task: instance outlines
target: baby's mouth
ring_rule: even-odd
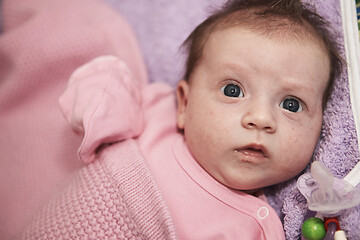
[[[235,149],[236,152],[239,152],[247,156],[249,156],[259,158],[268,158],[268,152],[266,148],[262,145],[254,144]]]

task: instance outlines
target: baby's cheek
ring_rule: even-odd
[[[293,128],[292,127],[290,131],[289,129],[289,138],[288,136],[289,143],[293,144],[297,142],[299,138],[302,138],[297,134],[295,133],[295,129]]]
[[[188,125],[187,129],[185,129],[185,135],[186,141],[189,146],[198,151],[199,148],[204,148],[210,144],[211,144],[211,127],[205,124],[204,125],[204,120],[200,119],[193,118],[191,124]]]
[[[296,175],[300,172],[306,167],[310,160],[314,150],[314,144],[310,142],[306,139],[305,139],[300,136],[293,135],[288,137],[289,141],[286,141],[279,145],[281,149],[278,149],[279,153],[278,157],[282,159],[279,162],[280,172],[284,173],[284,174],[288,173],[289,176],[292,177]]]
[[[286,138],[284,146],[290,153],[288,154],[297,155],[295,156],[308,155],[312,155],[316,142],[314,142],[314,133],[312,130],[302,131],[304,130],[298,131],[292,127],[288,132],[288,136]],[[312,132],[312,135],[311,135],[307,133]]]

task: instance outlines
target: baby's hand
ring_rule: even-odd
[[[83,162],[87,163],[93,160],[97,148],[103,144],[122,140],[135,137],[142,131],[143,123],[141,105],[141,87],[132,77],[125,63],[113,56],[103,56],[95,59],[76,70],[71,76],[66,90],[59,100],[59,103],[64,116],[71,125],[74,131],[83,135],[84,139],[78,151],[79,157]]]

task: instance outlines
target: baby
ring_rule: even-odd
[[[189,52],[184,80],[179,81],[175,96],[173,88],[162,83],[143,85],[134,80],[125,63],[114,57],[101,57],[80,68],[71,77],[68,88],[60,100],[64,115],[70,122],[75,130],[84,134],[84,139],[79,151],[79,157],[85,162],[95,161],[100,150],[115,142],[132,138],[137,144],[170,211],[179,239],[285,239],[281,222],[275,211],[267,204],[262,188],[286,181],[298,175],[308,165],[320,135],[323,111],[331,91],[334,79],[341,70],[341,60],[321,17],[295,0],[259,0],[245,1],[237,0],[228,2],[195,29],[184,43]]]

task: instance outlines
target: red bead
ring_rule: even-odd
[[[326,231],[328,230],[328,224],[332,222],[335,223],[336,223],[337,227],[337,231],[341,230],[340,229],[340,225],[338,220],[337,217],[329,217],[331,218],[324,217],[324,223]]]

